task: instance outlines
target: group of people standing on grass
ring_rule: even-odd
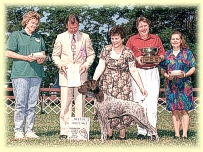
[[[182,136],[186,140],[189,124],[189,118],[188,111],[194,109],[191,75],[195,72],[196,61],[193,53],[189,50],[187,45],[181,32],[177,31],[172,32],[170,36],[170,41],[171,49],[165,52],[160,38],[156,35],[149,32],[150,26],[150,21],[144,17],[139,17],[136,21],[137,34],[130,37],[125,46],[123,42],[126,37],[126,31],[123,27],[118,25],[111,28],[110,32],[111,44],[104,46],[99,57],[99,62],[95,70],[93,77],[94,80],[99,80],[99,84],[104,93],[115,98],[134,102],[137,101],[143,106],[147,115],[148,119],[152,126],[156,128],[157,122],[157,106],[160,84],[159,65],[161,69],[161,74],[165,77],[164,82],[167,105],[167,110],[172,112],[172,120],[175,132],[174,137],[176,139],[180,138],[180,124],[182,124],[183,133]],[[42,78],[45,77],[42,64],[46,58],[37,58],[31,54],[41,52],[45,55],[46,48],[43,38],[35,31],[40,21],[40,16],[36,11],[31,11],[24,15],[22,22],[23,29],[20,31],[15,31],[9,36],[6,47],[6,56],[13,59],[11,78],[13,86],[13,90],[16,101],[14,119],[15,126],[14,130],[15,134],[15,139],[32,138],[40,138],[33,130],[35,114],[35,110],[38,98],[40,85]],[[72,102],[71,97],[74,97],[75,105],[75,117],[84,117],[84,102],[85,96],[79,93],[77,87],[68,87],[67,70],[69,64],[79,65],[79,70],[81,83],[87,80],[88,69],[92,64],[95,58],[95,53],[89,35],[79,31],[79,17],[71,13],[65,20],[65,24],[67,31],[57,35],[53,49],[52,57],[55,64],[59,69],[59,84],[61,88],[60,138],[61,139],[67,138],[68,132],[68,117],[71,117],[72,109]],[[160,63],[152,64],[144,63],[140,60],[143,56],[141,49],[147,47],[153,47],[158,48],[158,55],[160,58]],[[137,139],[145,139],[148,135],[147,130],[137,126],[138,130]],[[126,127],[120,130],[119,140],[126,140]],[[171,76],[168,72],[173,70],[181,70],[182,75],[178,76]],[[109,126],[108,131],[108,139],[113,139],[113,129]],[[116,120],[111,120],[109,125],[116,129],[120,122],[116,123]],[[151,140],[155,140],[155,135]]]

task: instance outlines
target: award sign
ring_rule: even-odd
[[[68,139],[71,140],[89,140],[89,136],[90,124],[90,118],[84,117],[79,118],[77,117],[69,117],[69,121],[67,122],[69,122],[68,133]]]
[[[158,63],[162,60],[161,59],[158,55],[157,57],[158,49],[159,48],[145,47],[147,48],[142,48],[140,49],[142,53],[143,57],[141,58],[141,62],[144,63]]]
[[[81,86],[81,82],[80,78],[79,67],[77,64],[69,64],[68,66],[67,73],[68,83],[68,87],[77,87]]]

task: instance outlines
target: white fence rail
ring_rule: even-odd
[[[60,89],[54,88],[40,88],[40,95],[38,101],[38,103],[36,109],[36,114],[44,114],[44,113],[48,114],[53,112],[56,114],[60,113],[60,105],[61,101],[60,96]],[[12,94],[12,88],[6,88],[6,94],[4,104],[5,102],[5,112],[8,114],[10,114],[14,112],[15,104],[15,100]],[[166,111],[166,101],[164,97],[164,90],[165,89],[160,89],[160,96],[163,96],[163,97],[159,97],[157,106],[158,108],[158,113],[163,113],[161,112]],[[85,115],[91,114],[92,116],[94,112],[94,102],[93,98],[87,97],[85,101]],[[199,88],[193,88],[193,91],[195,95],[194,99],[195,105],[195,109],[191,111],[193,111],[199,113],[199,110],[200,100],[198,96]],[[75,100],[72,100],[73,104],[73,109],[74,109],[75,108],[74,101]],[[74,110],[73,110],[73,114],[74,114]]]

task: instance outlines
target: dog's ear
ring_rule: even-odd
[[[89,83],[89,80],[87,80],[83,83],[84,84],[82,85],[87,87]]]
[[[92,84],[90,86],[92,90],[95,90],[97,87],[97,81],[92,79],[88,81]]]
[[[97,102],[103,102],[104,100],[104,94],[102,90],[100,88],[98,92],[99,93],[95,93],[95,96],[97,100]]]

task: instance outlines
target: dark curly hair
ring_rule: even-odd
[[[112,28],[110,31],[110,36],[113,36],[117,34],[121,36],[120,37],[123,39],[126,38],[126,30],[121,26],[118,25],[113,27]]]

